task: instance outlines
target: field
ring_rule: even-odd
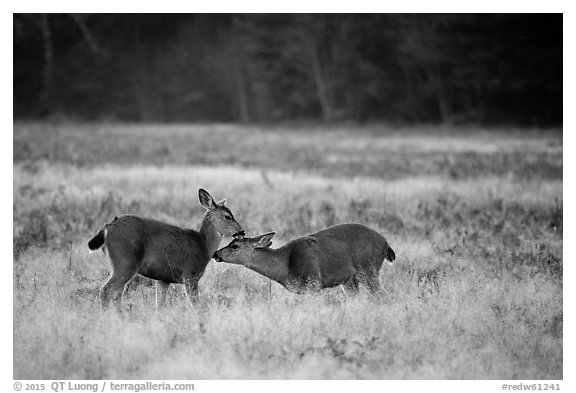
[[[563,379],[563,198],[562,135],[560,130],[535,130],[370,126],[311,127],[301,126],[264,127],[221,125],[95,125],[14,123],[13,285],[14,289],[14,379],[349,379]],[[274,248],[295,237],[341,222],[361,222],[385,235],[397,254],[395,264],[383,266],[379,277],[384,290],[380,299],[370,299],[364,287],[357,297],[347,297],[339,287],[316,294],[296,295],[243,267],[211,261],[200,283],[201,311],[192,309],[180,285],[170,287],[168,308],[155,314],[155,289],[152,281],[138,276],[129,284],[124,299],[124,318],[100,312],[98,290],[109,275],[108,261],[102,253],[89,254],[86,243],[102,224],[119,214],[132,213],[191,228],[198,228],[204,210],[198,204],[197,188],[203,186],[217,199],[227,198],[230,209],[249,235],[275,230]],[[205,334],[199,329],[199,318],[204,319]]]

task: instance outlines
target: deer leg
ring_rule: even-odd
[[[101,287],[100,292],[100,298],[103,312],[107,310],[111,300],[115,308],[118,312],[122,312],[121,302],[122,304],[122,298],[125,287],[128,282],[133,276],[134,274],[129,275],[125,275],[117,274],[113,273],[109,280]]]
[[[367,287],[369,291],[372,295],[376,295],[380,293],[380,284],[378,276],[372,276],[367,278],[366,283]]]
[[[162,308],[165,306],[166,299],[168,288],[169,290],[170,283],[168,282],[163,281],[159,280],[156,280],[156,310],[157,312]]]
[[[344,286],[345,292],[347,295],[357,295],[359,291],[359,281],[357,277],[356,276],[352,276],[343,286]]]
[[[102,309],[105,312],[108,308],[111,300],[117,311],[121,313],[122,311],[122,299],[125,286],[136,273],[138,269],[137,264],[130,264],[121,269],[119,268],[114,269],[111,276],[105,284],[100,288],[100,297]]]
[[[370,293],[373,297],[381,297],[382,295],[382,290],[387,293],[387,291],[381,287],[379,277],[379,272],[374,270],[372,270],[367,274],[365,279],[365,283]]]
[[[187,295],[191,303],[193,310],[196,311],[199,319],[199,328],[202,333],[206,332],[204,320],[205,320],[204,311],[201,306],[196,308],[199,302],[198,284],[200,277],[198,276],[192,276],[184,278],[184,287]]]
[[[380,270],[382,263],[376,263],[376,261],[368,261],[363,263],[360,271],[360,275],[362,284],[366,286],[369,292],[372,297],[379,296],[381,295],[381,288],[379,276]]]
[[[194,305],[198,304],[199,300],[199,294],[198,287],[199,277],[193,276],[189,277],[186,277],[183,282],[186,293],[192,305]]]

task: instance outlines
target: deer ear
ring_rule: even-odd
[[[221,206],[225,206],[226,202],[226,199],[223,199],[217,202],[217,204]]]
[[[252,239],[256,242],[255,243],[256,247],[261,248],[267,248],[271,246],[272,244],[271,240],[274,236],[276,232],[271,232],[256,237]]]
[[[200,187],[198,191],[200,204],[205,208],[208,209],[215,209],[216,205],[212,197],[207,191]]]

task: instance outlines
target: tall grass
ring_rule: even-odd
[[[362,130],[295,132],[224,127],[76,127],[17,124],[15,128],[14,205],[14,378],[116,378],[339,378],[562,379],[563,310],[562,305],[562,141],[554,133],[513,136],[492,132],[487,136],[441,134],[444,144],[417,133],[406,136]],[[105,221],[124,213],[134,213],[186,227],[198,227],[202,213],[197,201],[197,187],[206,187],[217,198],[224,198],[249,235],[271,230],[278,232],[274,247],[296,237],[340,222],[359,221],[384,234],[397,252],[394,266],[383,266],[380,279],[385,292],[380,300],[370,299],[365,292],[351,299],[336,287],[317,295],[296,295],[243,267],[211,262],[200,284],[201,307],[193,310],[180,286],[172,285],[167,309],[156,315],[152,280],[137,277],[127,286],[124,319],[113,314],[101,315],[97,293],[108,274],[108,263],[103,253],[87,254],[86,241]],[[338,134],[338,141],[324,136],[326,132]],[[304,148],[312,158],[301,162]],[[207,332],[199,330],[200,318]]]

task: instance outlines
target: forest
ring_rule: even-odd
[[[14,118],[19,119],[73,119],[98,121],[271,123],[280,121],[361,122],[383,121],[398,124],[441,124],[514,125],[537,127],[562,125],[562,45],[563,15],[556,14],[159,14],[13,14],[14,42]]]

